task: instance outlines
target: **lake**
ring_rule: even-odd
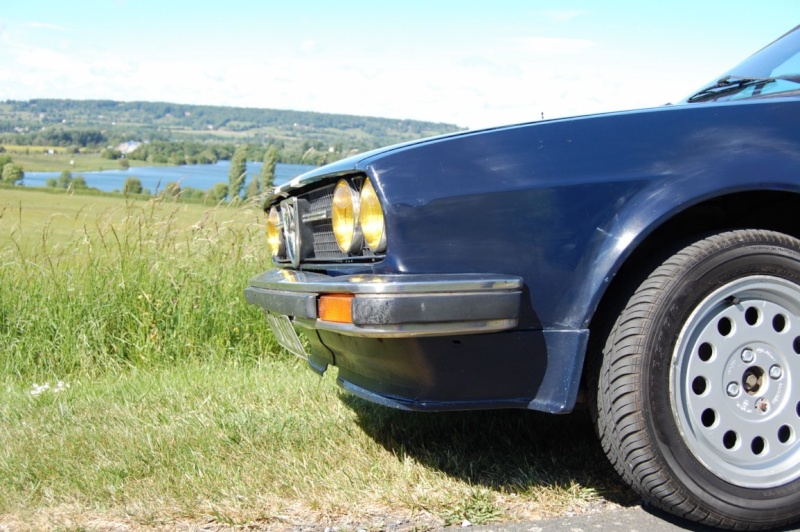
[[[179,183],[182,188],[189,187],[206,191],[219,182],[229,184],[228,173],[231,161],[220,161],[215,164],[172,166],[146,166],[123,169],[72,173],[73,177],[82,176],[90,187],[109,192],[122,190],[125,180],[133,176],[140,180],[144,189],[148,189],[152,193],[162,190],[170,182]],[[275,184],[280,185],[303,173],[317,167],[312,165],[277,163],[275,174]],[[25,172],[23,186],[44,187],[48,178],[58,178],[61,172]],[[255,174],[260,174],[262,162],[248,162],[245,188]]]

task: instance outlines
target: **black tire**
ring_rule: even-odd
[[[604,449],[615,469],[639,493],[656,506],[674,514],[707,525],[733,529],[763,529],[786,525],[800,519],[800,381],[800,331],[800,240],[770,231],[742,230],[715,235],[685,247],[652,272],[631,297],[608,336],[597,376],[596,425]]]

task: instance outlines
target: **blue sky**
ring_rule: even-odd
[[[69,3],[58,0],[0,0],[0,100],[44,98],[139,100],[302,110],[439,121],[475,128],[556,117],[660,105],[677,100],[800,23],[800,4],[795,0],[766,0],[759,2],[704,0],[658,2],[611,0],[578,1],[532,0],[453,1],[449,0],[256,1],[84,0]]]

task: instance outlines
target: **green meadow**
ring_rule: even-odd
[[[69,171],[75,173],[91,171],[112,170],[121,168],[120,160],[109,159],[102,157],[99,151],[84,150],[79,153],[70,153],[66,148],[52,147],[3,145],[8,155],[12,156],[14,162],[19,165],[27,172],[54,172]],[[143,166],[158,166],[158,163],[128,159],[124,159],[130,167]]]
[[[278,349],[260,312],[243,301],[247,278],[269,267],[262,215],[257,205],[217,206],[50,193],[12,188],[0,192],[0,530],[137,530],[211,527],[217,529],[309,530],[338,525],[343,530],[425,530],[463,522],[490,523],[586,512],[631,501],[630,492],[619,484],[598,447],[587,415],[551,416],[521,411],[433,414],[413,414],[375,406],[343,393],[335,384],[335,369],[320,378],[296,358]]]

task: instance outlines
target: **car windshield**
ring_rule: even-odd
[[[800,25],[771,44],[767,46],[687,98],[681,103],[695,103],[713,101],[721,101],[779,95],[800,94]]]

